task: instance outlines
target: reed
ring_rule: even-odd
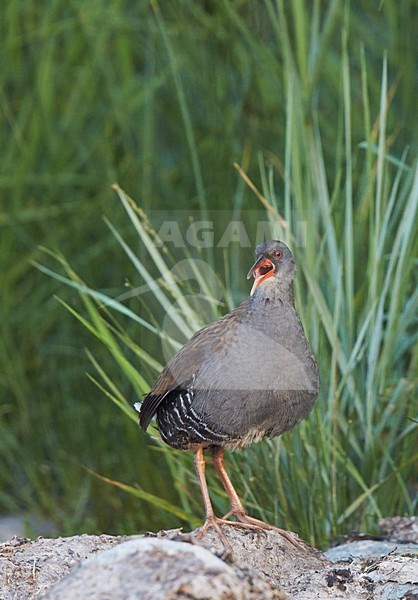
[[[138,431],[132,405],[147,390],[166,359],[198,327],[230,309],[246,296],[245,268],[252,258],[248,248],[157,248],[152,235],[162,211],[193,211],[193,219],[213,219],[216,236],[230,217],[243,222],[252,242],[259,220],[270,220],[273,234],[292,245],[298,264],[297,305],[321,368],[322,388],[314,413],[292,433],[230,456],[232,474],[251,512],[290,528],[318,546],[351,529],[374,529],[379,517],[416,511],[413,465],[416,460],[415,340],[414,223],[417,202],[415,101],[416,97],[413,2],[355,3],[327,2],[183,2],[177,8],[155,1],[149,3],[55,2],[46,10],[39,2],[7,0],[2,28],[3,65],[1,78],[2,157],[0,179],[4,199],[0,211],[0,391],[0,510],[49,516],[62,534],[88,530],[122,533],[180,525],[197,526],[203,512],[189,454],[170,451]],[[217,276],[183,281],[174,267],[183,259],[203,261]],[[218,511],[225,509],[225,496],[214,478],[210,483]],[[255,186],[259,197],[232,165],[235,161]],[[118,300],[146,283],[150,291]],[[115,180],[133,196],[136,203],[120,188],[110,189]],[[91,471],[116,483],[112,487]],[[202,294],[196,306],[196,285]]]

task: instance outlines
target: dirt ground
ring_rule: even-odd
[[[418,526],[417,519],[399,518],[382,520],[382,536],[378,539],[369,539],[365,536],[348,541],[324,554],[302,543],[303,549],[297,548],[273,530],[265,535],[229,527],[227,533],[234,550],[233,557],[226,556],[216,534],[208,531],[203,544],[196,543],[193,534],[183,534],[178,530],[163,532],[154,535],[122,537],[83,535],[66,538],[30,540],[26,538],[15,538],[0,545],[0,600],[22,600],[36,598],[74,600],[81,598],[114,600],[194,598],[205,599],[277,599],[319,600],[328,598],[363,599],[372,598],[418,600]]]

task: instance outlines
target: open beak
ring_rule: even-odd
[[[251,290],[250,295],[253,295],[257,287],[265,280],[270,277],[274,275],[275,267],[271,260],[270,260],[262,254],[254,264],[249,271],[247,275],[247,280],[254,276],[255,280]]]

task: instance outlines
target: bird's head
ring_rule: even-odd
[[[273,284],[280,284],[286,286],[290,286],[295,276],[296,268],[292,254],[288,247],[283,242],[275,240],[270,240],[258,245],[255,252],[257,259],[255,263],[248,272],[247,280],[254,276],[255,280],[250,294],[253,295],[258,287],[266,282],[270,285]]]

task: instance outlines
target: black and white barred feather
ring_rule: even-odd
[[[154,399],[148,396],[140,409],[141,419],[145,422],[152,418],[147,409],[151,406],[151,410],[155,410],[155,414],[158,428],[163,441],[172,447],[178,449],[190,449],[198,445],[210,446],[227,444],[231,439],[228,434],[213,430],[193,408],[193,400],[195,391],[192,385],[194,377],[187,386],[180,386],[168,392],[163,399]]]

